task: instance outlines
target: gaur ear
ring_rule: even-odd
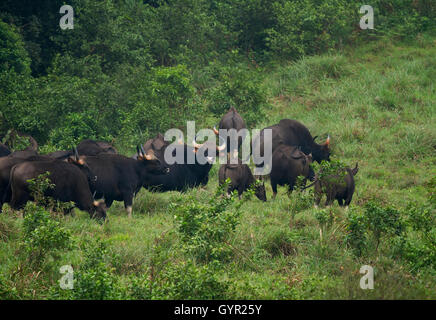
[[[351,170],[353,175],[353,176],[357,174],[359,169],[358,167],[358,163],[357,162],[355,168],[354,168]]]
[[[83,166],[85,163],[86,162],[82,159],[78,158],[75,157],[77,156],[71,156],[69,157],[68,157],[67,161],[70,163]]]

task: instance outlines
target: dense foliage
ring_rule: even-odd
[[[74,29],[62,30],[59,26],[61,1],[43,0],[35,1],[25,0],[17,1],[7,0],[0,3],[0,80],[0,136],[12,128],[31,134],[49,150],[55,147],[69,148],[85,137],[114,140],[124,148],[130,148],[147,137],[169,128],[183,126],[186,120],[199,120],[207,126],[214,122],[205,115],[211,114],[217,117],[232,105],[236,105],[251,126],[264,117],[263,111],[269,108],[265,93],[259,86],[263,65],[275,58],[295,59],[304,55],[324,52],[329,49],[341,47],[348,43],[368,40],[368,35],[379,36],[388,33],[400,38],[411,37],[434,27],[435,5],[433,1],[375,1],[376,29],[364,33],[358,28],[360,3],[346,0],[311,1],[262,0],[238,1],[231,0],[219,1],[194,0],[182,1],[155,1],[73,0],[68,3],[74,8]]]

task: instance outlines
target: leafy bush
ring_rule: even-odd
[[[110,256],[106,244],[100,239],[98,238],[94,240],[88,240],[83,249],[84,253],[84,261],[79,267],[74,269],[74,286],[72,290],[63,290],[60,294],[61,297],[72,299],[88,299],[95,300],[118,299],[122,299],[126,297],[126,290],[120,284],[118,279],[114,274],[109,261]]]
[[[246,122],[247,127],[251,127],[264,117],[264,111],[268,105],[266,97],[266,93],[261,84],[261,80],[258,74],[252,71],[245,70],[237,66],[235,67],[222,67],[218,72],[216,84],[205,91],[205,96],[208,102],[208,109],[219,118],[226,113],[231,106],[234,106]]]
[[[18,32],[15,27],[4,22],[0,20],[0,44],[1,42],[0,51],[0,74],[6,71],[10,71],[11,69],[15,72],[19,74],[30,74],[30,60],[25,48],[21,35]]]
[[[305,54],[313,54],[319,52],[323,52],[330,48],[340,45],[350,37],[354,21],[358,21],[357,16],[357,9],[347,1],[343,0],[313,1],[305,0],[292,1],[276,2],[274,5],[274,13],[277,17],[277,24],[268,30],[269,36],[267,39],[269,47],[278,57],[295,59]]]
[[[345,240],[347,244],[351,247],[354,253],[358,257],[362,255],[367,247],[367,226],[365,218],[366,217],[359,213],[353,208],[355,207],[350,207],[346,219],[346,231]]]
[[[239,222],[240,208],[242,201],[239,201],[231,211],[229,207],[235,200],[235,193],[230,197],[224,196],[227,184],[223,184],[218,189],[215,195],[206,203],[202,203],[191,196],[185,203],[173,203],[171,206],[174,213],[178,231],[184,244],[186,251],[194,255],[195,258],[202,262],[208,262],[216,260],[222,260],[228,257],[232,253],[229,247],[226,243],[231,236]]]
[[[53,219],[48,211],[34,203],[29,202],[26,206],[24,210],[25,217],[23,223],[23,243],[24,249],[31,264],[40,265],[48,255],[54,257],[63,250],[71,249],[73,244],[70,231],[61,226],[60,222]]]
[[[376,251],[379,245],[381,237],[385,235],[400,235],[404,230],[404,224],[400,216],[400,212],[391,206],[383,207],[374,201],[370,201],[365,204],[365,218],[369,229],[372,233],[376,244]]]

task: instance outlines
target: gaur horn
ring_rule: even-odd
[[[79,159],[79,155],[76,147],[74,147],[74,153],[76,161],[80,160]]]
[[[217,145],[217,150],[220,151],[225,150],[226,148],[226,144],[225,140],[221,137],[220,136],[220,140],[224,140],[223,144],[218,146]]]
[[[216,125],[215,127],[214,125],[213,130],[215,134],[215,135],[219,135],[219,131],[216,129]]]
[[[142,156],[145,156],[146,155],[146,151],[145,153],[143,146],[141,145],[140,149],[141,149]]]
[[[193,145],[195,149],[198,149],[202,147],[204,145],[202,144],[197,144],[195,140],[195,138],[192,142]]]
[[[137,154],[139,157],[141,155],[139,146],[138,145],[136,146]]]
[[[325,145],[329,146],[330,142],[330,137],[328,134],[328,137],[327,137]]]

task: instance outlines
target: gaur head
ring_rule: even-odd
[[[262,182],[258,180],[257,180],[255,184],[255,194],[258,199],[262,201],[267,201],[265,185],[263,181]]]
[[[351,169],[351,172],[354,177],[357,173],[359,169],[358,168],[358,163],[356,163],[355,168]]]
[[[148,150],[150,151],[145,152],[142,146],[141,147],[137,146],[137,151],[138,155],[137,160],[138,161],[142,162],[146,167],[148,172],[154,174],[164,174],[169,172],[169,168],[164,167],[161,162],[154,154],[153,150]]]
[[[88,180],[88,182],[91,188],[91,190],[94,190],[97,179],[97,176],[95,176],[90,168],[87,164],[85,160],[86,157],[82,156],[79,156],[77,149],[78,148],[73,148],[73,155],[68,157],[66,161],[77,166],[86,176]]]
[[[330,153],[331,155],[330,146],[330,137],[328,136],[325,143],[323,144],[319,144],[315,143],[315,141],[316,137],[313,138],[313,142],[314,142],[312,150],[313,158],[316,161],[320,163],[323,160],[330,161]]]
[[[214,160],[217,156],[223,156],[222,151],[223,153],[226,148],[226,144],[224,140],[220,136],[220,145],[216,146],[214,142],[210,141],[204,142],[206,143],[200,144],[196,143],[195,138],[192,144],[194,148],[194,152],[199,153],[197,152],[202,152],[207,159],[210,164],[212,164]],[[209,154],[210,152],[208,151],[216,149],[211,153],[213,154]]]
[[[106,206],[104,200],[96,201],[94,200],[92,205],[92,209],[91,218],[94,218],[98,220],[105,220],[107,215],[106,214],[107,207]]]
[[[311,166],[313,159],[312,154],[306,155],[303,153],[301,153],[305,156],[302,158],[303,166],[303,170],[302,175],[312,180],[313,178],[314,180],[314,172]]]

